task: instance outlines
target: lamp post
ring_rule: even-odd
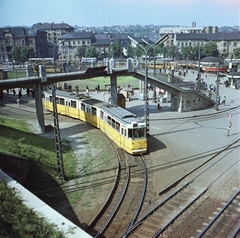
[[[111,46],[112,56],[112,60],[113,58],[113,40],[111,40]]]
[[[145,72],[144,89],[144,94],[145,104],[144,113],[146,125],[145,131],[146,137],[149,131],[149,110],[148,93],[148,68],[147,59],[148,51],[153,47],[158,44],[165,42],[168,38],[168,34],[167,34],[165,35],[153,44],[148,47],[147,49],[140,44],[134,39],[129,36],[128,37],[131,41],[133,43],[136,45],[137,45],[143,49],[145,53]]]
[[[54,56],[55,56],[54,52],[56,47],[58,46],[65,41],[65,39],[61,41],[53,47],[53,58],[54,69],[54,73],[56,73],[55,62],[55,57]]]
[[[153,57],[154,61],[154,76],[156,76],[156,64],[155,66],[156,62],[155,51],[155,45],[153,45],[154,55]],[[141,40],[148,45],[150,45],[150,43],[143,39]]]
[[[218,58],[219,62],[218,60],[218,69],[217,73],[216,86],[216,95],[214,105],[214,110],[218,111],[219,110],[218,105],[219,107],[219,87],[220,79],[219,81],[220,75],[220,58]]]
[[[201,46],[199,45],[195,45],[199,48],[198,55],[198,68],[197,83],[197,91],[199,91],[200,93],[201,87],[201,77],[200,62],[201,54],[200,50],[201,52]],[[211,40],[207,42],[206,43],[205,45],[211,42],[213,40]],[[189,40],[187,41],[191,43],[194,44],[192,41]]]

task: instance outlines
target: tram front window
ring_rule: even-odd
[[[135,129],[129,129],[128,134],[129,137],[134,138],[139,138],[144,137],[144,132],[145,134],[144,129],[145,128],[137,128]]]

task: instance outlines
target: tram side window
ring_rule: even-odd
[[[60,98],[56,97],[56,104],[59,104],[59,99]]]
[[[49,96],[49,101],[52,102],[52,96]]]
[[[120,131],[120,123],[116,122],[116,129],[119,133]]]
[[[121,134],[125,136],[126,138],[126,129],[122,128],[121,129]]]
[[[100,111],[100,117],[103,121],[104,115],[103,111]]]
[[[107,120],[109,125],[111,125],[111,117],[109,116],[108,115]]]
[[[112,119],[112,126],[115,130],[116,127],[115,126],[115,121],[116,120]]]
[[[60,103],[61,105],[65,105],[65,100],[62,98],[60,98]]]
[[[85,104],[81,103],[81,110],[85,112]]]
[[[94,107],[92,107],[92,115],[96,116],[97,112],[96,114],[96,108]]]
[[[71,99],[71,107],[76,108],[76,101],[72,101]]]
[[[129,138],[133,138],[133,130],[132,129],[128,129],[128,136]]]

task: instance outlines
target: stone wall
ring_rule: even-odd
[[[24,183],[28,175],[29,169],[29,162],[27,158],[25,158],[17,156],[9,155],[11,154],[0,153],[0,169],[6,173],[8,175],[21,184],[25,184]]]

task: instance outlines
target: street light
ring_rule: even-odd
[[[154,76],[156,76],[156,64],[155,66],[156,62],[155,51],[155,45],[153,46],[154,54],[153,58],[154,60]],[[150,43],[143,39],[141,40],[148,45],[150,45]]]
[[[54,73],[56,73],[55,62],[55,57],[54,56],[55,56],[54,52],[56,47],[58,46],[66,40],[64,39],[61,41],[53,47],[53,58],[54,69]]]
[[[137,45],[143,49],[145,53],[145,73],[144,88],[144,92],[145,106],[144,111],[146,126],[146,137],[149,131],[149,114],[148,89],[148,68],[147,59],[148,51],[153,47],[158,44],[165,42],[168,38],[168,34],[167,34],[165,35],[153,44],[148,47],[147,49],[140,44],[134,39],[129,36],[127,37],[136,45]]]
[[[111,40],[111,46],[112,56],[112,60],[113,58],[113,40]]]
[[[200,55],[201,55],[200,51],[201,47],[200,45],[196,45],[196,44],[189,40],[187,41],[191,43],[194,45],[198,46],[199,50],[198,55],[198,69],[197,84],[197,91],[201,92],[200,91],[201,85],[201,78],[200,63]],[[211,40],[207,42],[206,41],[205,45],[211,42],[213,40]]]

